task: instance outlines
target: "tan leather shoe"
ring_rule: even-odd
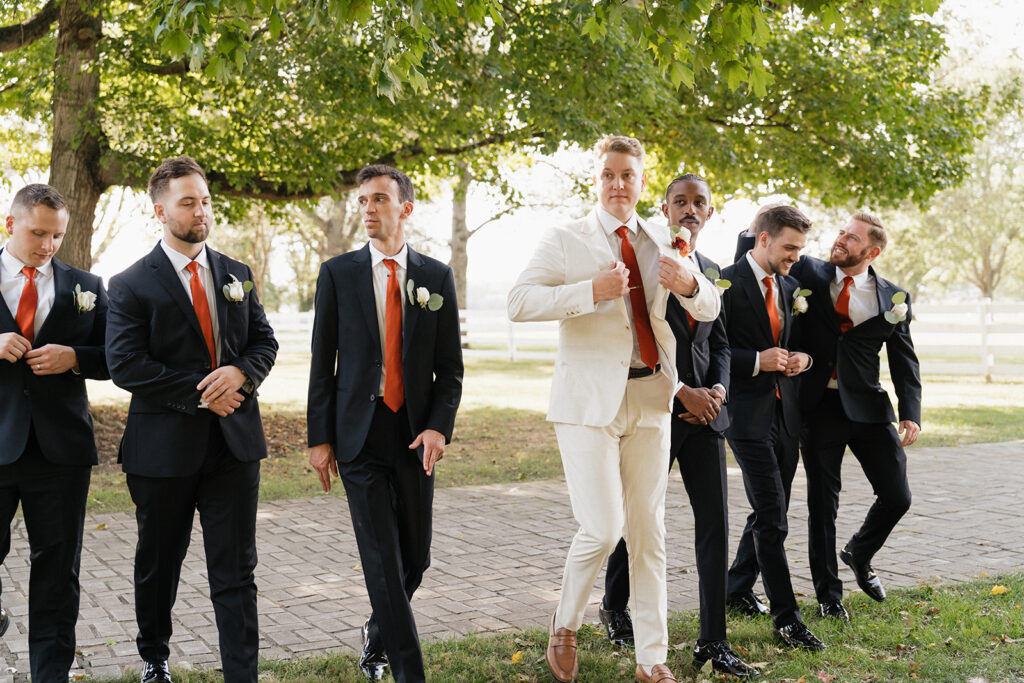
[[[679,683],[665,664],[658,664],[653,666],[651,675],[647,675],[642,667],[638,664],[635,674],[636,680],[642,683]]]
[[[554,626],[555,615],[553,614],[549,631],[549,639],[546,654],[546,660],[549,668],[555,679],[561,683],[570,683],[576,680],[578,673],[577,642],[577,633],[563,627],[555,631]]]

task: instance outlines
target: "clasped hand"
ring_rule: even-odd
[[[18,333],[5,333],[0,336],[0,359],[15,362],[23,358],[33,373],[38,376],[61,374],[78,367],[77,354],[72,347],[50,343],[34,350],[28,339]]]
[[[201,401],[206,404],[206,407],[219,416],[224,417],[233,413],[246,398],[239,390],[245,382],[245,374],[235,365],[223,365],[210,373],[196,386],[197,390],[203,391]]]
[[[687,410],[677,416],[690,424],[709,424],[719,415],[724,398],[718,391],[702,387],[693,387],[683,386],[676,395]]]
[[[778,346],[758,352],[758,367],[760,372],[783,372],[789,376],[794,376],[804,371],[809,364],[810,358],[806,353],[789,351]]]

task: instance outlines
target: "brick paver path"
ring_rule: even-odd
[[[560,576],[568,544],[575,530],[564,481],[551,480],[517,484],[444,489],[436,491],[433,563],[413,603],[421,637],[430,638],[545,625],[556,604]],[[1024,441],[953,448],[913,448],[909,465],[913,507],[873,563],[887,586],[911,585],[921,580],[957,580],[1024,567],[1024,506],[1016,504],[1024,487]],[[282,658],[359,647],[359,629],[369,609],[345,501],[327,497],[260,504],[258,525],[261,655]],[[138,670],[131,570],[137,529],[132,514],[106,514],[87,519],[82,562],[82,606],[77,632],[80,670],[98,676]],[[197,526],[185,565],[174,614],[171,665],[217,666],[217,635],[208,594],[202,545]],[[0,643],[0,680],[28,680],[27,620],[28,548],[21,519],[14,524],[12,550],[0,572],[11,627]],[[679,475],[670,476],[667,510],[670,609],[680,610],[697,608],[697,581],[692,552],[692,517]],[[806,557],[805,488],[802,470],[794,484],[788,551],[796,590],[813,597]],[[851,534],[871,501],[870,490],[854,458],[847,457],[838,526],[840,544]],[[733,550],[748,510],[738,469],[729,468],[730,518]],[[588,616],[594,619],[601,590],[596,586]],[[857,590],[848,569],[841,566],[848,589]]]

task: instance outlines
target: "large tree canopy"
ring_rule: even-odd
[[[930,70],[943,48],[942,32],[922,13],[933,1],[755,3],[747,0],[696,0],[663,8],[650,3],[492,2],[255,2],[244,0],[158,1],[146,12],[134,3],[115,0],[65,0],[61,3],[0,0],[0,7],[15,20],[0,31],[0,111],[24,121],[29,130],[6,131],[0,141],[18,164],[40,166],[40,140],[49,141],[50,181],[67,196],[73,214],[61,258],[88,268],[94,207],[102,191],[113,184],[140,187],[159,159],[186,151],[207,167],[214,192],[271,199],[311,198],[351,189],[357,168],[368,162],[394,163],[411,172],[455,173],[458,164],[470,163],[475,177],[486,179],[499,153],[526,148],[550,150],[565,142],[589,143],[603,132],[628,132],[646,141],[665,174],[684,166],[706,171],[721,192],[796,189],[837,201],[858,196],[882,203],[911,196],[920,200],[958,180],[976,128],[974,108],[962,94],[930,85]]]

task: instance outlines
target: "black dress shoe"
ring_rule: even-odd
[[[635,646],[632,620],[628,607],[621,610],[606,610],[603,599],[599,609],[599,617],[601,622],[606,628],[609,639],[618,646],[631,648]]]
[[[777,637],[785,644],[791,647],[800,648],[813,651],[826,649],[826,645],[818,638],[801,622],[797,621],[782,627],[775,628],[774,630]]]
[[[375,681],[382,680],[388,667],[388,662],[386,654],[379,644],[375,643],[371,643],[368,630],[369,620],[362,627],[363,648],[358,661],[358,666],[363,675],[369,679]]]
[[[693,650],[695,664],[698,668],[703,666],[710,659],[714,670],[740,678],[746,678],[759,675],[759,671],[743,662],[731,649],[727,641],[721,640],[717,641],[711,641],[702,645],[698,643]]]
[[[10,620],[9,616],[4,608],[0,605],[0,638],[4,635],[8,629],[10,624]]]
[[[864,593],[876,601],[881,602],[886,599],[886,593],[879,579],[869,564],[858,564],[848,549],[845,545],[839,554],[839,558],[850,567],[854,574],[858,585]]]
[[[743,616],[751,617],[768,616],[770,613],[769,607],[752,592],[742,594],[736,594],[732,595],[727,598],[727,609]]]
[[[850,617],[848,612],[840,600],[832,600],[827,602],[819,603],[818,611],[820,616],[826,618],[832,618],[846,622],[850,622]]]
[[[172,683],[171,675],[166,661],[153,662],[145,661],[141,676],[141,683]]]

